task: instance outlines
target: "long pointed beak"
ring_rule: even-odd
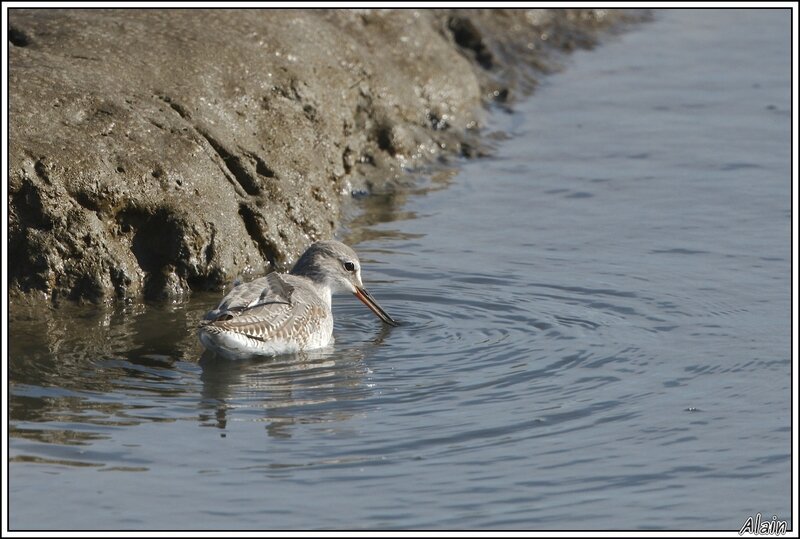
[[[399,323],[390,317],[367,291],[367,290],[361,287],[356,287],[356,292],[353,294],[368,307],[386,324],[396,327],[400,325]]]

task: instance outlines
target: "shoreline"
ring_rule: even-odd
[[[246,278],[275,269],[286,270],[310,242],[332,236],[340,221],[342,206],[351,196],[402,189],[413,171],[452,156],[477,157],[486,152],[480,134],[484,116],[491,107],[507,107],[534,90],[538,78],[557,69],[560,54],[594,46],[602,37],[648,17],[639,10],[226,10],[179,12],[172,10],[16,10],[9,10],[9,131],[9,285],[12,303],[110,302],[185,298],[197,290],[219,290],[239,274]]]

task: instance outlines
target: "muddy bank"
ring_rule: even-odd
[[[540,75],[555,67],[560,52],[593,45],[601,34],[643,13],[600,10],[274,10],[9,10],[10,167],[9,172],[9,282],[13,300],[86,300],[95,302],[183,297],[192,290],[220,289],[234,278],[289,266],[310,241],[332,236],[343,199],[403,180],[404,171],[449,155],[479,154],[481,116],[489,103],[510,103],[516,95],[530,91]]]

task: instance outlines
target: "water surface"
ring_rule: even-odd
[[[495,116],[493,128],[509,134],[493,155],[421,180],[419,192],[365,198],[358,215],[340,235],[361,253],[365,282],[381,304],[405,325],[387,330],[353,298],[341,297],[336,305],[335,347],[299,356],[234,364],[201,362],[193,325],[219,296],[202,294],[181,305],[119,307],[102,313],[76,307],[38,316],[16,311],[11,322],[10,521],[11,529],[382,529],[737,529],[755,512],[790,520],[790,14],[789,10],[703,11],[657,11],[656,20],[591,52],[575,53],[564,72],[550,77],[514,115]]]

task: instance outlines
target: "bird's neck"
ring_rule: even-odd
[[[319,289],[320,295],[327,305],[328,309],[332,308],[331,307],[332,299],[332,291],[330,287],[322,285]]]

